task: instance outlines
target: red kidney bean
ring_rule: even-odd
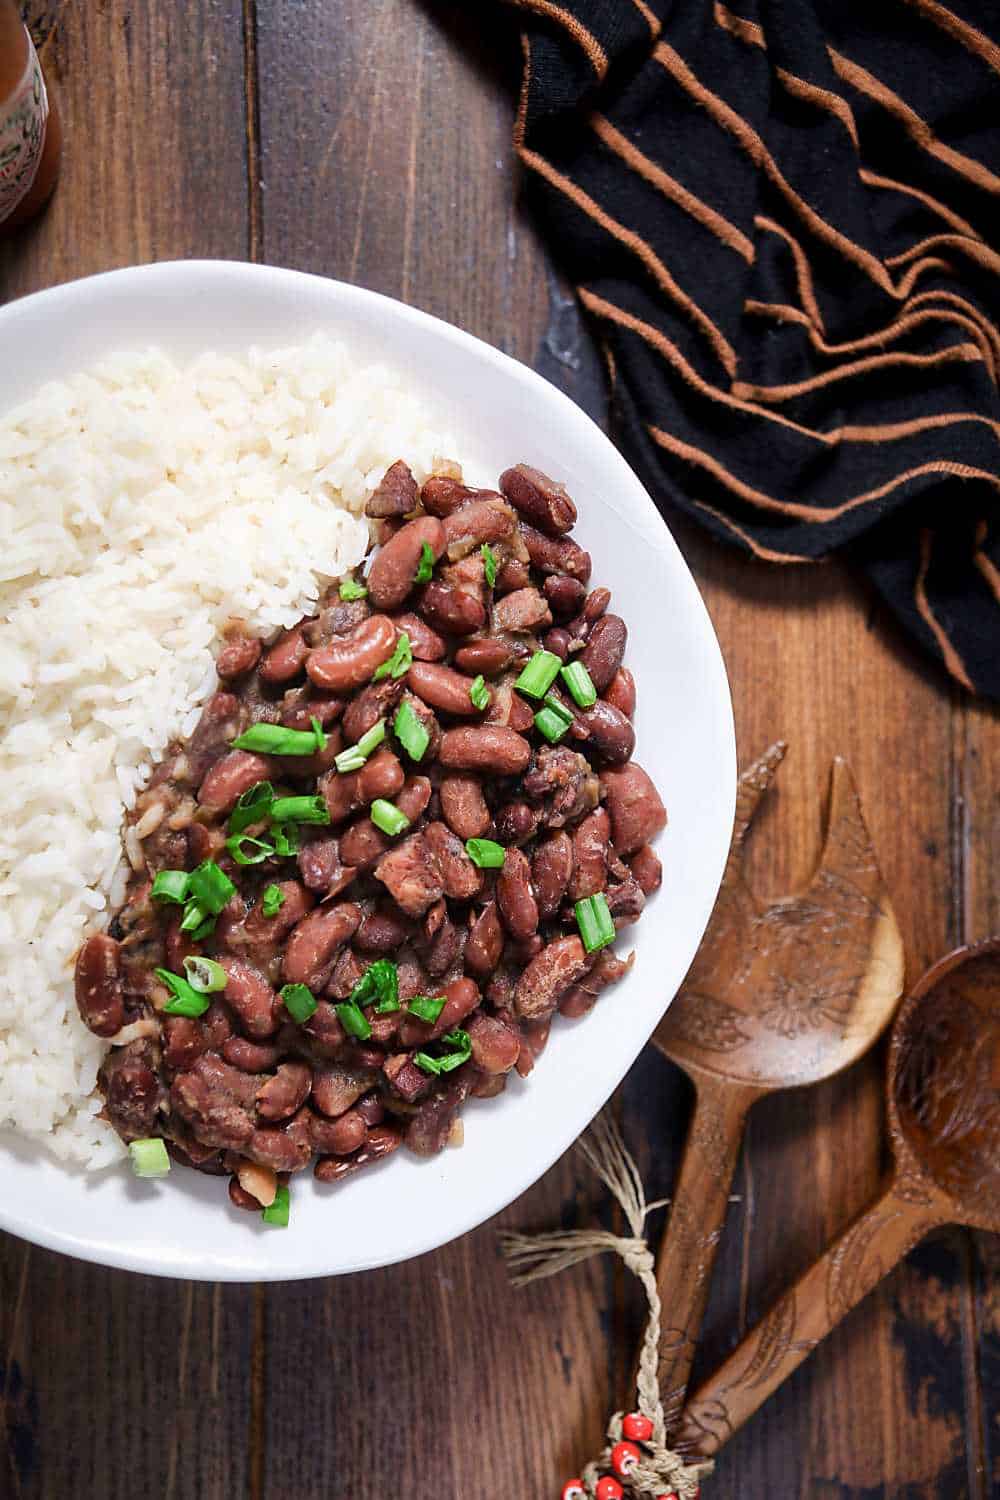
[[[194,955],[198,950],[198,946],[192,940],[189,934],[181,931],[181,923],[183,919],[183,912],[179,911],[170,918],[165,937],[165,946],[167,966],[173,973],[182,974],[184,959]]]
[[[332,824],[339,824],[361,805],[358,790],[358,772],[342,774],[332,770],[321,778],[318,784],[318,791],[324,798]]]
[[[198,793],[198,802],[207,810],[218,814],[230,811],[240,796],[259,781],[270,779],[275,773],[273,759],[241,750],[232,750],[214,763],[202,780]]]
[[[430,547],[435,563],[444,551],[445,533],[441,521],[432,516],[423,516],[404,525],[377,553],[369,571],[367,582],[371,602],[379,610],[397,610],[415,586],[415,577],[421,562],[424,544]]]
[[[629,862],[631,872],[646,897],[650,896],[660,887],[662,880],[662,864],[655,851],[646,843],[636,851]]]
[[[578,937],[572,936],[554,940],[530,962],[517,981],[514,994],[515,1011],[524,1020],[536,1020],[548,1018],[554,1010],[562,993],[571,985],[576,983],[589,968],[591,961]]]
[[[438,789],[442,816],[454,833],[463,840],[484,836],[491,825],[491,816],[483,794],[482,785],[479,779],[472,775],[453,773],[443,777]]]
[[[420,496],[424,509],[433,516],[444,518],[464,504],[478,496],[480,492],[463,484],[461,481],[445,476],[432,475],[423,484]]]
[[[232,1021],[229,1010],[220,998],[215,998],[208,1009],[201,1018],[200,1024],[209,1049],[219,1050],[233,1033]]]
[[[360,803],[367,804],[379,798],[391,799],[402,789],[405,777],[401,763],[392,751],[383,746],[372,755],[358,774],[357,793]]]
[[[315,1178],[322,1183],[336,1182],[365,1166],[394,1152],[402,1143],[402,1133],[395,1127],[387,1125],[377,1125],[370,1129],[364,1146],[349,1158],[325,1157],[318,1160],[314,1169]]]
[[[310,1113],[307,1108],[302,1110],[286,1124],[255,1129],[249,1140],[243,1148],[245,1155],[251,1160],[279,1172],[292,1172],[303,1169],[308,1164],[312,1154],[312,1147],[309,1131]]]
[[[589,581],[592,565],[590,555],[568,537],[551,538],[523,522],[519,529],[533,567],[543,574],[565,574],[585,584]]]
[[[480,1004],[481,996],[478,986],[473,979],[464,976],[451,981],[444,987],[445,1004],[436,1022],[432,1023],[422,1022],[412,1016],[406,1016],[400,1025],[400,1041],[403,1046],[417,1046],[438,1038],[462,1024]],[[398,1078],[395,1086],[399,1088]]]
[[[520,849],[508,849],[503,868],[496,882],[496,895],[498,907],[505,926],[514,939],[529,939],[537,929],[539,918],[538,907],[531,886],[531,871],[529,861]]]
[[[75,971],[75,998],[82,1020],[94,1034],[105,1037],[113,1035],[123,1027],[125,1016],[119,944],[107,934],[94,934],[85,940],[77,955]]]
[[[227,983],[223,992],[225,1000],[236,1016],[245,1033],[253,1040],[267,1040],[278,1028],[278,997],[262,972],[253,965],[240,959],[222,955],[219,960],[227,975]]]
[[[554,617],[559,621],[569,620],[578,612],[586,596],[585,586],[577,579],[561,574],[552,574],[545,578],[543,585],[543,592],[550,605]]]
[[[520,1035],[501,1020],[481,1012],[471,1017],[465,1028],[470,1036],[472,1061],[487,1074],[503,1074],[515,1067],[521,1048]]]
[[[394,614],[393,619],[398,631],[407,635],[414,660],[434,662],[443,660],[447,652],[447,641],[415,613]]]
[[[547,602],[537,588],[530,586],[510,592],[495,602],[493,614],[494,629],[515,633],[528,633],[535,632],[552,624],[552,614]]]
[[[259,1214],[261,1210],[261,1202],[241,1186],[237,1177],[233,1176],[229,1179],[228,1190],[229,1198],[234,1207]]]
[[[264,915],[262,900],[258,900],[243,924],[246,936],[253,944],[264,943],[278,945],[299,921],[311,910],[315,903],[315,897],[296,880],[285,880],[277,883],[277,888],[284,899],[277,911],[270,918]]]
[[[283,726],[304,731],[310,730],[312,718],[316,718],[324,729],[329,728],[342,714],[345,706],[344,700],[314,689],[310,683],[288,691],[282,699],[280,721]]]
[[[271,685],[290,681],[299,675],[305,665],[310,650],[305,635],[305,621],[282,632],[275,643],[269,648],[260,663],[258,676]]]
[[[419,612],[432,628],[447,635],[465,636],[474,634],[483,629],[486,619],[486,609],[481,599],[467,591],[433,579],[423,587],[417,607]]]
[[[504,804],[496,813],[496,829],[498,841],[506,845],[521,845],[533,836],[541,821],[542,809],[526,802],[518,800]]]
[[[587,670],[599,694],[604,693],[608,689],[621,665],[627,642],[627,628],[623,619],[614,614],[605,614],[593,624],[580,659]]]
[[[203,1030],[195,1019],[178,1016],[165,1016],[163,1020],[163,1064],[172,1071],[181,1071],[189,1069],[194,1061],[206,1051],[207,1043]]]
[[[261,641],[252,637],[237,635],[227,641],[216,660],[216,671],[221,680],[227,681],[243,676],[255,668],[261,656]]]
[[[369,1129],[382,1123],[385,1117],[385,1110],[380,1098],[376,1092],[372,1091],[367,1093],[358,1100],[356,1108],[357,1112],[365,1122]]]
[[[350,1109],[335,1119],[325,1119],[312,1113],[309,1121],[311,1146],[317,1153],[349,1156],[363,1146],[368,1132],[365,1120],[357,1110]]]
[[[500,489],[523,518],[547,535],[558,536],[571,530],[577,519],[577,508],[563,485],[553,480],[541,471],[528,465],[520,464],[505,471],[500,478]]]
[[[280,1063],[275,1074],[264,1081],[260,1086],[257,1097],[257,1108],[260,1118],[272,1122],[289,1118],[299,1110],[309,1096],[312,1082],[312,1071],[306,1063],[295,1061]]]
[[[362,910],[354,903],[342,903],[336,906],[319,908],[308,915],[294,928],[289,937],[283,957],[283,976],[286,983],[303,983],[314,990],[323,987],[321,983],[338,949],[353,936],[360,923]]]
[[[340,856],[337,838],[321,836],[302,846],[297,856],[297,865],[304,885],[313,893],[328,894],[345,872]]]
[[[470,929],[464,952],[464,965],[478,979],[486,978],[494,972],[500,960],[503,951],[504,933],[494,901],[490,901],[476,919]]]
[[[348,865],[366,870],[391,847],[392,840],[380,830],[366,817],[351,824],[341,837],[340,846],[341,857]],[[431,784],[428,778],[421,776],[410,776],[395,797],[395,804],[412,823],[416,822],[426,809],[431,795]]]
[[[463,902],[473,899],[482,887],[482,875],[467,853],[462,842],[444,822],[434,821],[427,824],[423,831],[425,839],[439,867],[445,895],[452,900]]]
[[[456,560],[484,544],[496,545],[513,535],[516,524],[516,515],[500,495],[473,499],[450,512],[443,522],[445,545],[449,558]]]
[[[418,486],[411,471],[405,462],[399,460],[391,465],[366,503],[365,512],[366,517],[380,519],[405,515],[416,508],[419,496]]]
[[[532,579],[527,560],[517,557],[509,557],[497,572],[494,588],[494,595],[498,599],[510,593],[532,585]]]
[[[455,652],[454,663],[458,670],[470,676],[482,675],[493,678],[508,667],[515,659],[515,649],[512,644],[499,640],[486,638],[470,640]]]
[[[566,893],[573,868],[573,851],[571,838],[564,830],[558,830],[536,846],[532,863],[532,882],[536,895],[540,920],[545,921],[551,919],[559,909]]]
[[[572,836],[573,858],[573,869],[569,889],[569,899],[575,902],[604,891],[607,883],[607,863],[610,834],[610,819],[604,807],[598,807],[577,825]]]
[[[506,681],[496,685],[493,691],[493,701],[485,716],[484,723],[503,726],[517,733],[527,733],[532,729],[534,722],[533,710],[514,690],[512,681]]]
[[[514,730],[497,725],[485,725],[449,730],[443,735],[439,755],[441,764],[450,769],[484,771],[496,775],[514,775],[526,769],[531,757],[530,743]]]
[[[347,1035],[342,1026],[333,1003],[322,998],[317,1005],[317,1009],[301,1027],[301,1031],[308,1039],[311,1054],[324,1059],[331,1059],[339,1055],[347,1039]],[[345,983],[337,993],[337,999],[346,999],[363,970],[350,950],[345,950],[335,964],[335,975],[346,958],[356,963],[356,973],[352,975],[350,983]]]
[[[506,1089],[508,1074],[485,1074],[476,1069],[474,1079],[470,1091],[470,1096],[477,1098],[492,1098],[498,1096]]]
[[[470,698],[471,681],[468,677],[444,665],[415,661],[409,670],[407,681],[412,692],[433,708],[455,716],[474,716],[483,711],[473,704]]]
[[[667,815],[657,790],[648,775],[638,763],[633,761],[624,766],[601,770],[600,780],[606,794],[606,804],[611,821],[612,839],[615,850],[621,855],[631,854],[650,841],[666,825]]]
[[[570,1018],[579,1018],[591,1010],[601,992],[629,972],[634,962],[635,956],[634,952],[625,960],[620,959],[609,947],[601,951],[589,973],[577,984],[565,991],[558,1007],[561,1014]]]
[[[401,946],[410,936],[411,930],[409,925],[395,909],[382,907],[369,912],[363,919],[354,937],[354,944],[356,948],[368,953],[388,953]]]
[[[401,698],[404,688],[402,679],[394,681],[390,677],[371,683],[355,698],[349,703],[343,715],[342,728],[345,739],[350,744],[356,744],[380,719],[389,717]]]
[[[281,1054],[278,1046],[255,1043],[244,1037],[234,1035],[227,1038],[222,1044],[221,1053],[226,1062],[246,1073],[257,1075],[267,1072],[277,1066]]]
[[[636,690],[634,676],[626,667],[620,667],[603,695],[607,702],[630,720],[634,717],[636,703]]]
[[[629,874],[626,879],[618,884],[608,888],[607,895],[608,908],[617,931],[638,920],[644,908],[646,897],[637,880]]]
[[[376,669],[392,655],[396,641],[396,626],[386,614],[375,614],[366,619],[347,636],[338,636],[325,645],[311,651],[306,661],[306,670],[310,678],[317,686],[335,693],[350,693],[370,681]]]
[[[588,742],[602,759],[613,764],[620,764],[629,761],[635,746],[635,731],[629,720],[608,702],[600,699],[588,710],[577,711],[575,723],[583,728]]]
[[[569,658],[570,637],[568,631],[560,626],[548,631],[544,637],[543,642],[545,648],[559,657],[564,662]]]
[[[547,1019],[541,1023],[526,1024],[522,1022],[521,1029],[521,1048],[516,1066],[517,1073],[522,1077],[526,1077],[532,1072],[538,1058],[544,1050],[550,1037],[551,1021]]]

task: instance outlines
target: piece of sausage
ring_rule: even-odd
[[[493,615],[494,628],[501,631],[516,633],[528,633],[537,632],[552,624],[552,613],[546,600],[536,587],[528,586],[509,593],[495,603]]]
[[[462,504],[444,519],[445,546],[449,558],[456,561],[484,544],[496,545],[503,542],[513,534],[517,522],[515,513],[500,495],[487,494]]]
[[[119,944],[107,934],[93,934],[82,945],[77,956],[75,971],[75,998],[81,1018],[95,1035],[106,1037],[114,1035],[124,1024],[125,1014]]]
[[[351,693],[370,681],[376,669],[392,656],[396,642],[396,626],[386,614],[375,614],[366,619],[347,636],[339,636],[310,652],[305,664],[308,675],[317,686],[334,693]]]
[[[403,911],[412,918],[422,916],[432,904],[441,898],[443,890],[440,870],[429,845],[421,832],[405,839],[382,857],[374,869],[375,877],[383,883]]]
[[[487,1074],[504,1074],[515,1067],[520,1052],[521,1040],[517,1032],[502,1020],[480,1012],[470,1018],[465,1027],[470,1037],[472,1061]]]
[[[648,775],[638,763],[632,761],[620,767],[611,767],[601,771],[600,780],[606,794],[606,804],[611,821],[612,841],[617,853],[624,856],[634,853],[643,845],[649,843],[666,824],[667,814],[656,788]]]
[[[557,537],[571,530],[577,519],[577,508],[563,485],[553,480],[541,471],[526,464],[520,464],[505,471],[500,478],[500,489],[523,518],[533,526],[548,535]]]
[[[440,763],[447,768],[487,772],[496,775],[514,775],[526,769],[531,757],[531,748],[529,742],[513,730],[496,724],[449,730],[443,735],[439,755]]]
[[[436,564],[445,548],[445,534],[441,521],[432,516],[424,516],[407,523],[379,550],[372,563],[368,576],[369,597],[376,608],[382,610],[398,610],[415,585],[417,572],[421,563],[424,545],[429,547]]]
[[[484,836],[490,828],[491,816],[483,794],[482,784],[478,777],[469,774],[451,773],[443,778],[438,789],[442,816],[453,832],[462,840]]]

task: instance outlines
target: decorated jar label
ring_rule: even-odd
[[[22,79],[6,102],[0,105],[0,222],[11,215],[30,190],[34,182],[43,153],[48,117],[48,100],[42,72],[34,47],[29,38],[27,65]]]

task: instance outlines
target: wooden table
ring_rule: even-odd
[[[132,262],[195,256],[264,260],[356,281],[450,319],[540,369],[601,419],[605,404],[597,359],[578,314],[519,209],[511,132],[519,49],[509,26],[437,0],[33,0],[29,11],[65,112],[68,143],[63,180],[46,219],[0,252],[0,299]],[[600,1441],[607,1414],[622,1402],[643,1311],[630,1277],[603,1261],[521,1294],[509,1291],[492,1225],[410,1265],[340,1280],[251,1288],[161,1282],[80,1264],[9,1238],[0,1243],[0,1371],[6,1451],[0,1458],[0,1495],[94,1500],[391,1497],[553,1496]],[[782,734],[793,747],[756,838],[755,869],[762,891],[787,891],[808,874],[820,844],[820,790],[834,752],[850,758],[902,924],[910,977],[954,943],[1000,930],[1000,728],[996,714],[947,686],[893,629],[869,594],[837,567],[780,571],[752,564],[678,524],[677,536],[705,594],[730,669],[742,762]],[[984,1500],[1000,1491],[1000,1243],[950,1231],[926,1243],[857,1311],[722,1455],[712,1500]],[[752,1119],[716,1277],[700,1369],[706,1372],[873,1192],[883,1163],[879,1057],[830,1085],[763,1104]],[[659,1056],[645,1053],[616,1099],[653,1198],[669,1192],[690,1103],[685,1083]],[[608,1205],[570,1156],[502,1216],[503,1224],[531,1227],[608,1217]]]

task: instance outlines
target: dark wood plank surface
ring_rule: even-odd
[[[456,322],[541,369],[596,415],[604,412],[601,366],[574,305],[518,207],[510,138],[520,50],[505,22],[436,0],[187,0],[108,0],[84,7],[33,0],[30,11],[67,119],[65,176],[46,219],[0,251],[0,299],[127,262],[204,254],[256,258],[358,281]],[[550,1495],[599,1443],[606,1415],[623,1401],[643,1308],[624,1271],[596,1263],[522,1294],[509,1291],[491,1225],[408,1266],[323,1283],[247,1288],[186,1287],[80,1265],[8,1238],[0,1242],[0,1392],[5,1440],[0,1496],[198,1497],[336,1495]],[[704,591],[731,672],[742,760],[782,734],[792,747],[756,836],[753,868],[762,892],[788,891],[806,878],[819,848],[826,771],[835,752],[850,758],[900,916],[911,978],[951,943],[1000,929],[1000,727],[995,711],[968,704],[929,674],[858,584],[837,568],[782,573],[752,566],[685,526],[674,529]],[[709,1492],[721,1500],[984,1500],[1000,1491],[1000,1252],[996,1240],[949,1231],[924,1244],[815,1355],[723,1454]],[[765,1101],[752,1117],[716,1277],[699,1368],[705,1372],[875,1189],[883,1163],[880,1056],[826,1086]],[[654,1197],[669,1193],[690,1104],[685,1080],[648,1050],[621,1089],[616,1105]],[[503,1222],[524,1227],[612,1220],[607,1202],[570,1156],[506,1213]]]

